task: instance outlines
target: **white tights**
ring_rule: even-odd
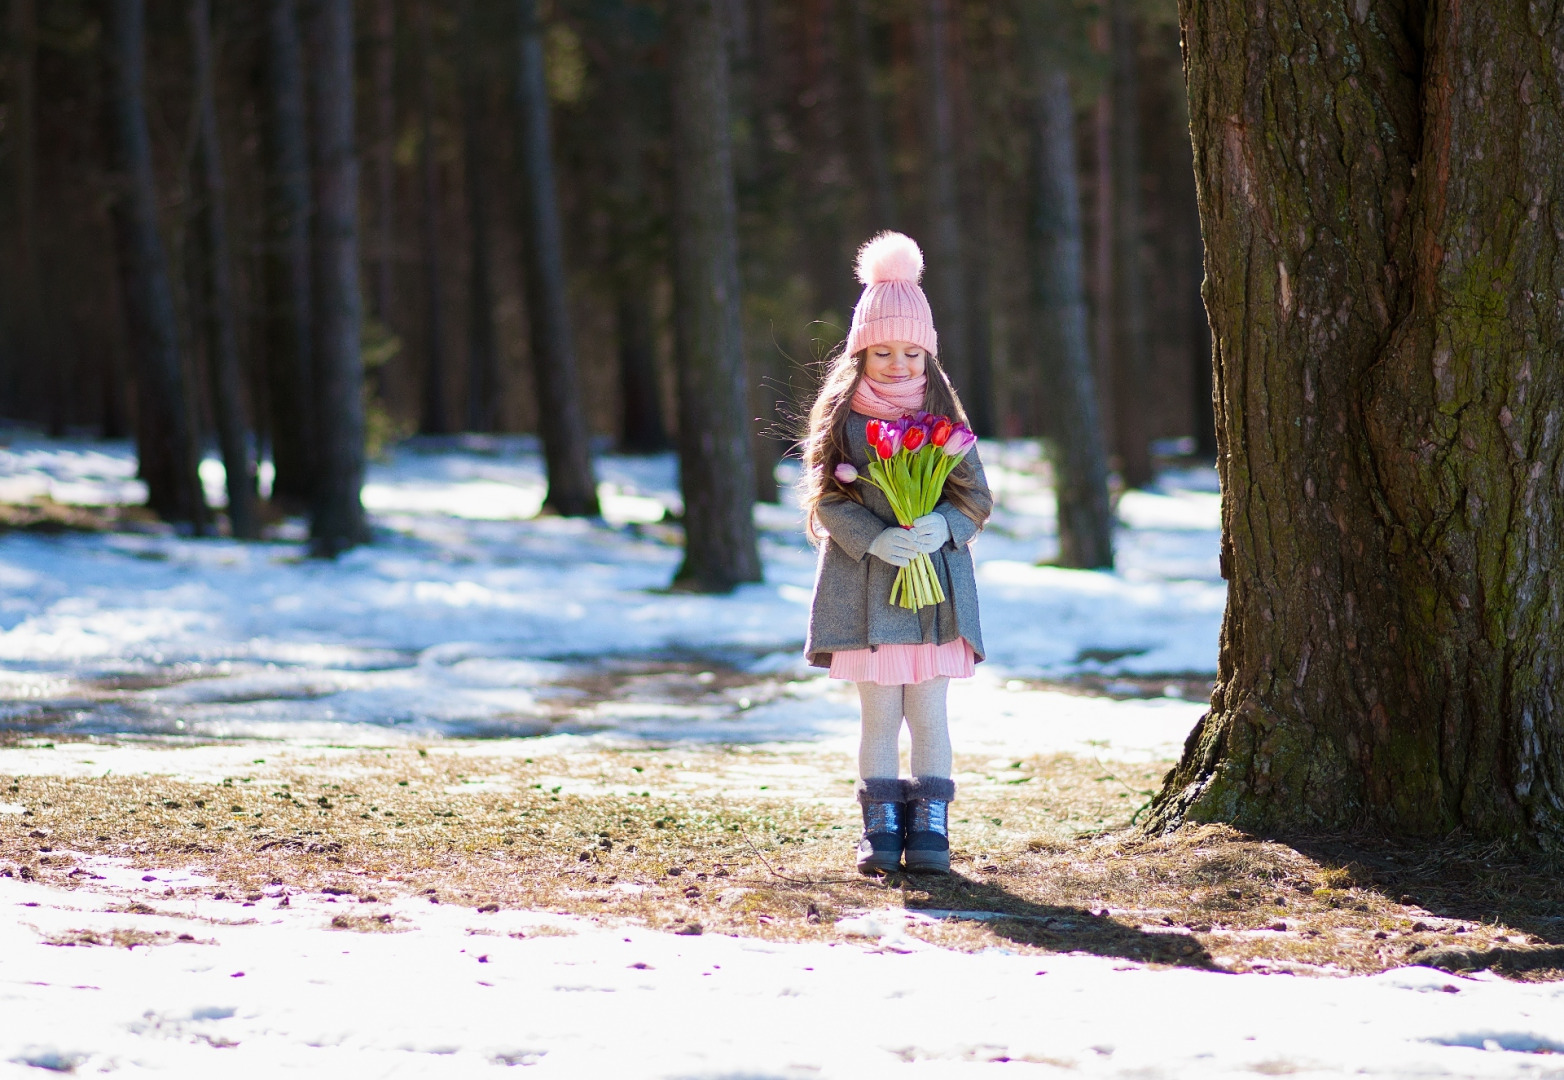
[[[952,753],[947,721],[946,696],[949,678],[936,677],[920,683],[886,686],[871,682],[856,682],[861,702],[861,735],[859,755],[859,771],[862,778],[896,778],[899,774],[899,738],[902,720],[906,718],[911,735],[911,769],[913,776],[951,777]]]

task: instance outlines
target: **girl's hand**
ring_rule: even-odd
[[[914,519],[912,530],[917,549],[921,554],[930,554],[942,547],[951,537],[948,521],[939,511]]]
[[[897,568],[907,566],[919,553],[914,531],[900,526],[894,526],[884,530],[869,546],[868,553]]]

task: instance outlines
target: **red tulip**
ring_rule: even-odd
[[[920,427],[915,426],[908,429],[904,437],[903,444],[908,452],[915,452],[923,443],[926,437],[924,430]]]
[[[880,432],[880,439],[876,448],[878,455],[883,459],[888,460],[896,455],[901,448],[903,434],[896,425],[887,423],[882,425]]]
[[[954,428],[950,420],[942,416],[935,419],[929,439],[932,444],[938,447],[943,447],[949,438]]]
[[[872,419],[868,421],[866,429],[866,436],[868,443],[872,445],[878,444],[881,438],[881,421],[877,419]]]

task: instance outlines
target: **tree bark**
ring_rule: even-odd
[[[466,426],[472,431],[491,432],[499,428],[499,353],[494,313],[494,291],[490,269],[489,204],[484,133],[486,79],[480,58],[473,0],[463,0],[461,9],[462,97],[465,181],[470,238],[468,295],[469,313]]]
[[[1139,22],[1128,0],[1108,0],[1111,74],[1110,86],[1112,201],[1112,329],[1113,335],[1115,428],[1125,487],[1141,488],[1153,480],[1150,443],[1148,388],[1151,375],[1146,288],[1142,258],[1143,233],[1139,88]]]
[[[417,27],[420,46],[419,93],[421,212],[421,255],[425,300],[423,393],[421,403],[420,433],[427,435],[444,435],[450,432],[446,388],[445,335],[442,298],[443,284],[440,251],[442,232],[440,217],[440,200],[433,132],[435,104],[432,65],[434,47],[428,0],[418,0]]]
[[[539,425],[548,482],[547,507],[564,516],[597,516],[599,509],[587,425],[581,397],[564,262],[562,227],[557,198],[542,38],[536,0],[518,0],[519,57],[517,85],[518,141],[523,173],[520,193],[526,260],[526,287],[533,369],[537,392]]]
[[[263,269],[266,301],[266,368],[274,477],[270,499],[289,513],[303,512],[311,505],[316,466],[312,324],[311,213],[312,205],[305,98],[305,75],[295,0],[269,0],[266,9],[265,75],[267,100],[262,131],[266,179],[266,244]]]
[[[358,264],[358,164],[356,156],[353,63],[353,0],[316,0],[312,40],[313,136],[316,213],[313,234],[315,399],[317,403],[317,469],[311,520],[311,549],[319,557],[331,557],[369,538],[360,496],[364,472],[365,434],[360,343],[362,318]]]
[[[105,55],[108,77],[109,135],[115,191],[112,212],[137,385],[137,434],[140,474],[148,486],[150,507],[166,520],[189,524],[198,535],[208,529],[208,513],[198,475],[199,448],[192,418],[191,399],[179,349],[175,310],[166,256],[159,230],[151,145],[144,103],[144,6],[142,0],[108,0],[105,27]]]
[[[245,416],[231,267],[231,252],[226,224],[227,194],[219,140],[209,0],[191,0],[189,16],[194,64],[197,123],[197,170],[201,187],[200,248],[205,261],[204,286],[205,341],[219,444],[225,469],[230,527],[234,538],[255,540],[260,536],[255,468],[250,449],[250,435]]]
[[[669,9],[669,52],[672,116],[674,285],[678,357],[680,466],[685,510],[686,555],[674,582],[695,591],[721,592],[763,578],[753,520],[754,485],[744,383],[735,197],[730,140],[727,60],[720,19],[714,0],[672,0]]]
[[[1099,419],[1096,382],[1089,345],[1084,280],[1082,227],[1075,155],[1075,120],[1068,79],[1050,48],[1045,6],[1028,5],[1022,27],[1031,61],[1036,132],[1033,142],[1035,181],[1033,216],[1032,281],[1037,353],[1051,407],[1048,427],[1053,433],[1060,566],[1107,570],[1113,566],[1113,518],[1107,482],[1107,456]]]
[[[1564,149],[1564,25],[1557,12],[1510,0],[1478,5],[1439,0],[1397,5],[1329,0],[1185,0],[1181,5],[1200,202],[1207,244],[1205,292],[1215,337],[1219,462],[1225,496],[1222,564],[1231,584],[1212,709],[1199,723],[1153,809],[1154,828],[1218,819],[1252,829],[1374,827],[1401,832],[1558,840],[1564,820],[1564,742],[1555,716],[1564,688],[1560,609],[1564,601],[1564,375],[1554,346],[1564,335],[1560,293],[1559,158]]]
[[[959,393],[971,392],[969,313],[956,156],[954,108],[949,86],[949,0],[927,0],[925,76],[929,103],[929,159],[926,163],[930,229],[927,247],[928,273],[926,277],[939,338],[939,358]]]

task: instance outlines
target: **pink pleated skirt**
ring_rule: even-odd
[[[829,670],[829,677],[857,682],[873,682],[882,685],[903,685],[920,683],[936,677],[968,678],[974,675],[975,654],[969,642],[963,637],[942,645],[931,644],[885,644],[873,649],[859,649],[834,652]]]

